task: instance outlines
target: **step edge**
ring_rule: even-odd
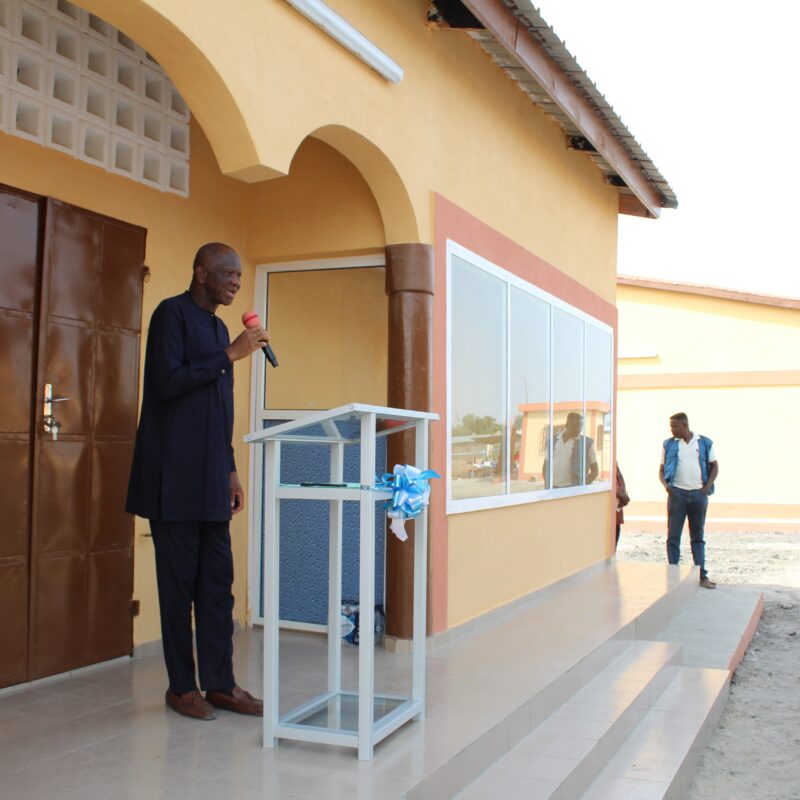
[[[655,637],[638,635],[642,629],[649,631],[653,625],[644,628],[640,622],[642,618],[652,614],[655,605],[661,614],[671,611],[672,617],[697,587],[697,569],[692,569],[653,603],[620,627],[614,634],[581,657],[566,671],[517,706],[475,738],[450,756],[444,763],[410,787],[404,795],[409,800],[439,800],[443,795],[435,786],[441,782],[447,783],[444,773],[458,770],[457,762],[467,759],[472,776],[461,782],[455,793],[462,791],[506,755],[543,722],[585,686],[585,681],[580,678],[581,673],[604,669],[623,652],[619,648],[641,641],[655,641]],[[550,599],[560,591],[592,577],[597,570],[591,569],[584,574],[578,573],[568,577],[555,586],[545,587],[545,595],[535,601]],[[490,626],[523,610],[521,602],[515,609],[500,613],[485,624]],[[489,757],[476,757],[478,749],[494,740]],[[447,645],[462,637],[457,635],[440,642]],[[654,630],[662,630],[666,622]],[[431,655],[436,649],[435,645],[431,650]]]
[[[684,740],[679,741],[671,752],[678,750],[681,754],[675,770],[667,784],[662,800],[682,800],[696,773],[700,758],[718,724],[729,695],[730,671],[713,668],[680,666],[677,675],[685,671],[699,671],[717,673],[718,683],[717,690],[702,719],[697,719],[697,726],[688,741]],[[586,800],[596,800],[590,792],[592,787],[611,766],[608,762],[580,796]],[[634,736],[638,727],[645,722],[649,714],[654,712],[659,714],[668,713],[669,708],[655,709],[651,706],[631,732],[629,738]],[[608,778],[624,778],[635,780],[629,776],[608,774]]]
[[[671,675],[665,680],[659,681],[665,671],[675,666],[675,661],[680,659],[681,645],[659,642],[632,642],[625,650],[609,663],[597,679],[644,644],[653,646],[633,655],[632,662],[649,660],[647,650],[661,650],[664,658],[655,664],[650,678],[629,701],[616,719],[611,722],[606,730],[580,759],[572,765],[563,777],[554,779],[560,781],[549,796],[553,800],[571,800],[584,791],[591,783],[607,761],[650,708],[654,699],[660,695],[672,679]],[[529,737],[552,721],[568,720],[579,727],[585,720],[558,714],[565,704],[558,708],[504,754],[486,767],[474,778],[458,791],[463,791],[501,764],[504,759]],[[569,698],[574,699],[591,685],[591,681]],[[626,727],[625,733],[621,735],[618,729],[620,723]],[[653,684],[661,682],[656,694],[653,693]]]

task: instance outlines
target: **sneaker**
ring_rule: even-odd
[[[707,577],[701,577],[699,582],[699,586],[703,588],[710,589],[716,589],[717,585],[715,582],[711,580]]]

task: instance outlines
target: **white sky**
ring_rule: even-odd
[[[620,216],[618,268],[623,273],[800,298],[800,257],[796,241],[800,223],[800,204],[795,197],[800,188],[797,79],[800,74],[800,5],[788,0],[762,0],[758,3],[739,0],[670,0],[535,0],[534,4],[626,124],[678,195],[679,210],[665,210],[657,221]]]

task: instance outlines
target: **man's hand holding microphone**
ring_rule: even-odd
[[[278,366],[277,358],[269,345],[270,337],[267,331],[262,326],[258,314],[254,311],[247,311],[242,316],[242,322],[246,328],[239,335],[225,350],[231,362],[245,358],[257,350],[262,350],[266,358],[274,368]]]

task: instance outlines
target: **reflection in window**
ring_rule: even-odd
[[[510,488],[512,493],[527,492],[546,488],[542,468],[545,457],[550,421],[550,305],[526,292],[512,287],[510,294],[510,407],[511,475]]]
[[[549,445],[544,471],[549,473],[552,488],[562,488],[590,483],[597,477],[597,462],[593,438],[585,435],[583,413],[584,374],[583,353],[584,322],[561,309],[554,309],[553,330],[553,437]]]
[[[506,283],[454,256],[451,263],[451,380],[452,394],[451,467],[453,500],[506,494],[505,445],[506,405]]]
[[[586,332],[586,431],[594,438],[599,468],[599,479],[603,481],[611,481],[611,407],[612,385],[612,339],[609,333],[587,325]]]

